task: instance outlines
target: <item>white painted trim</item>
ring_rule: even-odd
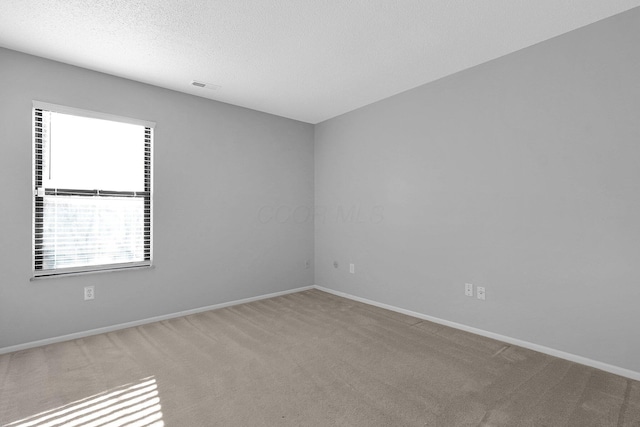
[[[144,120],[105,113],[71,107],[34,100],[32,102],[34,108],[65,114],[98,119],[113,121],[130,124],[153,128],[155,128],[156,123],[152,121]]]
[[[35,281],[59,278],[64,278],[72,276],[91,275],[99,273],[109,273],[145,269],[153,269],[156,267],[149,261],[145,261],[141,262],[104,265],[90,266],[91,270],[86,270],[87,267],[80,267],[75,270],[66,268],[64,272],[54,272],[57,270],[45,270],[49,273],[39,273],[30,278],[30,281]],[[86,268],[83,271],[82,268]]]
[[[4,354],[57,343],[86,337],[115,331],[128,328],[161,321],[170,319],[199,313],[252,302],[290,294],[313,289],[313,286],[307,286],[283,291],[217,304],[149,318],[139,320],[75,333],[16,345],[2,348],[0,348],[0,354]]]
[[[640,372],[634,371],[577,355],[518,339],[487,331],[466,325],[446,320],[371,300],[321,286],[315,285],[314,288],[331,294],[385,309],[450,327],[525,348],[556,357],[618,375],[638,381],[640,381]]]
[[[320,286],[314,285],[283,291],[207,306],[130,322],[70,334],[7,347],[0,348],[0,354],[4,354],[32,348],[100,334],[170,319],[252,302],[309,290],[315,289],[356,301],[447,326],[504,342],[598,369],[635,380],[640,382],[640,372],[630,370],[551,348],[461,324],[367,299],[355,296],[350,294]]]

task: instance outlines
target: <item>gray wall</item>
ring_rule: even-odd
[[[0,348],[57,336],[313,284],[313,268],[305,269],[305,261],[313,258],[313,222],[300,215],[294,221],[283,208],[277,220],[272,219],[273,207],[313,206],[313,129],[311,125],[166,90],[6,50],[0,48],[0,180],[2,187],[0,208]],[[32,103],[33,99],[69,106],[155,121],[155,230],[154,239],[155,269],[81,276],[30,282],[31,268]],[[95,284],[96,300],[84,302],[82,287]]]
[[[315,224],[316,284],[354,295],[564,351],[640,372],[640,61],[640,9],[634,10],[316,125],[315,130],[315,197],[319,213]],[[487,301],[464,297],[464,282],[486,287]],[[355,263],[355,274],[348,274],[349,262]]]

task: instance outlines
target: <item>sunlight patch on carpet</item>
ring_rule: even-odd
[[[106,391],[30,417],[10,423],[6,427],[55,427],[59,426],[72,427],[76,426],[89,427],[130,427],[164,427],[159,396],[155,378],[151,376],[132,383],[120,386]]]

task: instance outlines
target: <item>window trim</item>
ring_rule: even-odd
[[[39,109],[53,111],[57,113],[68,114],[76,116],[91,118],[114,121],[147,127],[151,128],[155,128],[156,124],[155,122],[110,114],[71,107],[56,104],[33,100],[33,109]]]
[[[153,170],[154,138],[155,122],[82,109],[33,100],[32,110],[32,137],[31,141],[32,147],[32,214],[31,218],[32,226],[31,246],[32,252],[31,259],[32,275],[31,280],[44,279],[56,277],[80,275],[147,268],[153,268],[153,225],[154,221],[153,214],[153,201],[154,175]],[[36,171],[37,163],[36,156],[37,152],[36,143],[36,110],[48,111],[77,116],[118,122],[142,126],[150,129],[149,159],[150,163],[149,178],[149,189],[148,193],[149,201],[149,259],[141,261],[107,264],[92,265],[77,267],[66,267],[46,270],[36,269],[36,209],[38,192],[37,187],[37,176]],[[137,194],[134,192],[122,192],[124,196]],[[116,196],[119,194],[106,194]]]

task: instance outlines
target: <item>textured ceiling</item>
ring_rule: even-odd
[[[254,0],[0,0],[0,46],[127,78],[311,123],[315,123],[520,49],[640,5],[639,0]],[[191,86],[192,79],[221,86],[217,91]]]

